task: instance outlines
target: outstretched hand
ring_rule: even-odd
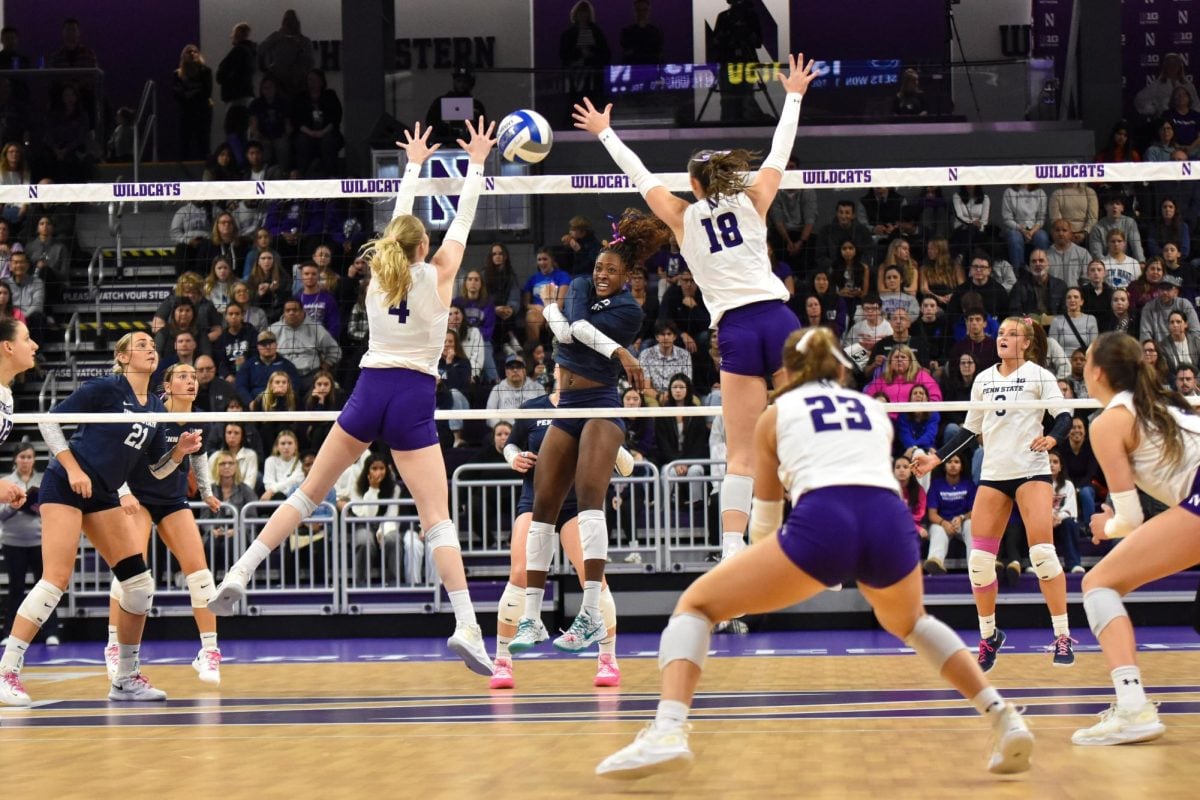
[[[789,55],[789,72],[786,76],[782,73],[778,73],[777,77],[788,93],[796,93],[803,95],[812,81],[818,77],[815,68],[816,60],[805,61],[802,53],[795,56]]]
[[[441,144],[428,145],[428,139],[433,128],[428,125],[422,133],[421,123],[417,122],[412,132],[404,130],[405,142],[397,141],[396,146],[405,151],[409,162],[420,164],[430,155],[440,149]]]
[[[613,104],[606,104],[603,111],[598,111],[589,98],[585,97],[582,104],[575,104],[572,116],[575,121],[574,126],[587,131],[595,135],[599,135],[603,131],[610,126],[610,116]]]
[[[460,139],[456,141],[460,148],[468,152],[471,163],[482,164],[498,140],[492,137],[497,124],[493,121],[489,124],[485,123],[484,116],[479,116],[477,124],[472,125],[471,120],[466,120],[466,125],[470,135],[470,141]]]

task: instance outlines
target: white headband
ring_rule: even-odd
[[[795,347],[796,351],[802,354],[806,354],[811,337],[820,326],[812,326],[806,330],[798,341]],[[835,346],[832,350],[833,355],[838,362],[848,369],[855,370],[855,365],[841,349]]]

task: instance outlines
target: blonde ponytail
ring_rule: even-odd
[[[787,383],[775,389],[772,395],[773,399],[808,382],[819,380],[841,381],[845,362],[837,338],[831,330],[822,326],[795,330],[785,342],[783,352],[783,364],[788,373],[789,379]]]
[[[402,214],[392,219],[380,238],[367,242],[362,249],[362,256],[369,261],[373,280],[385,294],[386,304],[390,307],[398,305],[405,299],[412,285],[411,266],[415,259],[417,250],[425,235],[424,226],[415,216]]]

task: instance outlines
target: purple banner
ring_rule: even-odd
[[[1196,32],[1200,27],[1200,0],[1124,0],[1122,7],[1122,73],[1124,80],[1124,104],[1127,114],[1135,113],[1134,96],[1159,75],[1164,55],[1177,52],[1183,60],[1185,72],[1191,77],[1195,58],[1200,53],[1196,47]]]

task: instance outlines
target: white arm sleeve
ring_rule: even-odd
[[[478,164],[470,164],[459,198],[456,214],[447,231],[445,241],[455,241],[461,244],[466,245],[474,218],[477,204],[483,183],[483,166]]]
[[[611,128],[606,128],[598,137],[616,164],[631,180],[640,193],[645,197],[652,189],[663,185],[661,181],[649,171],[641,160],[629,147],[625,145]]]
[[[516,458],[520,455],[520,448],[514,444],[506,444],[503,453],[504,458],[507,464],[511,467]]]
[[[773,138],[771,149],[767,157],[762,163],[761,167],[778,170],[781,174],[785,172],[787,162],[790,157],[795,140],[802,100],[802,95],[798,93],[787,93]]]
[[[580,320],[570,324],[571,334],[574,340],[602,354],[607,358],[611,358],[621,347],[621,345],[600,331],[588,321]]]
[[[48,422],[43,422],[38,424],[39,430],[49,450],[51,457],[55,456],[61,452],[68,449],[68,441],[62,431],[61,427],[58,423]]]
[[[1112,492],[1111,496],[1114,512],[1114,516],[1106,522],[1104,530],[1106,537],[1111,539],[1124,537],[1140,526],[1144,519],[1141,504],[1136,490],[1129,490],[1122,492]]]
[[[202,450],[194,453],[189,456],[191,468],[195,474],[197,486],[201,499],[206,499],[212,495],[211,484],[207,454]]]
[[[121,498],[133,494],[127,482],[124,482],[118,489],[118,496]]]
[[[412,213],[416,191],[416,185],[422,165],[410,162],[406,165],[395,201],[392,217],[393,219],[399,216]]]
[[[566,318],[556,303],[550,303],[543,306],[543,315],[553,334],[557,340],[563,343],[570,343],[574,341],[571,332],[571,324]]]
[[[150,470],[152,475],[157,479],[161,480],[169,476],[179,467],[181,462],[174,461],[172,457],[173,449],[165,453],[158,463],[152,466]]]

